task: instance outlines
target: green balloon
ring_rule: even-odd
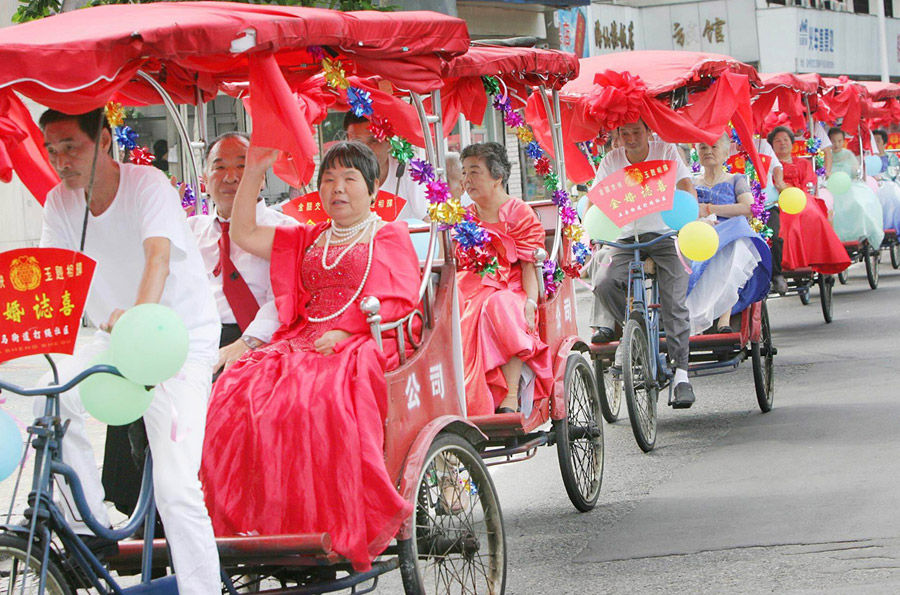
[[[188,332],[180,317],[170,308],[157,304],[141,304],[126,311],[116,323],[111,333],[110,350],[119,370],[126,378],[140,385],[152,386],[161,383],[177,374],[186,361],[189,343]]]
[[[614,241],[619,238],[621,232],[621,228],[617,227],[608,216],[603,213],[597,206],[591,205],[586,212],[582,223],[585,230],[591,239],[601,241]]]
[[[834,195],[838,195],[846,193],[851,188],[851,178],[846,172],[835,172],[827,179],[826,184],[829,191]]]
[[[79,384],[79,393],[85,409],[96,419],[106,424],[115,426],[128,424],[142,417],[150,405],[154,392],[123,377],[105,373],[97,373],[90,376]],[[92,365],[116,365],[110,351],[106,351],[98,356],[92,361]]]

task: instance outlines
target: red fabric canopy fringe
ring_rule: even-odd
[[[32,194],[43,205],[48,191],[58,184],[60,179],[50,164],[46,150],[43,145],[43,135],[22,102],[11,90],[0,91],[0,181],[6,183],[10,182],[14,171]]]

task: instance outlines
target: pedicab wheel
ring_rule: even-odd
[[[648,452],[654,449],[657,429],[657,405],[658,389],[652,376],[651,359],[656,354],[650,354],[644,324],[632,317],[626,324],[620,346],[622,352],[624,393],[631,425],[636,442],[643,452]]]
[[[900,242],[891,243],[889,250],[891,266],[894,270],[900,268]]]
[[[866,276],[871,289],[877,289],[879,280],[879,271],[880,251],[876,250],[867,250],[865,256]]]
[[[772,409],[774,397],[774,360],[775,350],[773,344],[766,304],[763,302],[761,314],[761,329],[759,342],[751,342],[751,351],[752,365],[756,396],[760,409],[764,414]]]
[[[619,418],[622,399],[622,386],[620,380],[616,380],[611,371],[610,367],[604,367],[600,359],[594,360],[595,381],[600,399],[601,412],[604,419],[609,423],[615,423]]]
[[[848,269],[844,269],[844,270],[838,273],[838,281],[839,281],[841,285],[846,285],[848,283],[849,277],[849,276],[848,272],[849,266]]]
[[[808,286],[804,286],[798,289],[798,295],[801,302],[804,306],[810,304],[811,300],[810,288]]]
[[[28,541],[24,538],[16,535],[5,534],[0,536],[0,594],[4,595],[35,594],[39,593],[39,584],[42,564],[40,547],[32,547],[30,560],[27,566]],[[72,595],[73,592],[65,579],[63,572],[52,556],[47,565],[46,580],[43,592],[48,595]]]
[[[834,277],[831,275],[819,275],[818,282],[820,295],[820,299],[823,317],[826,323],[831,323],[833,319],[833,295]]]
[[[568,356],[564,380],[567,419],[552,422],[556,431],[557,451],[562,478],[567,493],[574,507],[583,513],[593,509],[599,497],[601,488],[604,464],[604,443],[600,399],[591,369],[583,355],[576,352]]]
[[[461,436],[451,433],[437,435],[429,449],[420,475],[417,501],[413,516],[414,529],[410,538],[398,542],[401,574],[405,593],[419,595],[457,592],[501,595],[505,592],[506,564],[505,535],[498,496],[486,467],[476,450]]]

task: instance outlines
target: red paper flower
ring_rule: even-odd
[[[142,165],[151,165],[155,159],[155,157],[147,147],[137,147],[131,150],[130,161],[135,164]]]
[[[545,156],[535,160],[534,165],[536,172],[538,176],[545,176],[549,174],[551,170],[551,163],[549,159]]]
[[[638,121],[640,117],[640,108],[646,94],[646,86],[641,79],[626,72],[622,73],[608,70],[596,75],[594,81],[594,86],[586,101],[586,110],[588,115],[599,123],[600,127],[607,130],[612,130],[620,126]]]

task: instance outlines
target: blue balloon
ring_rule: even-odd
[[[699,206],[696,198],[691,194],[682,190],[675,190],[672,209],[661,212],[664,223],[675,231],[679,230],[689,222],[697,220],[699,213]]]
[[[880,157],[876,155],[867,155],[864,160],[865,164],[866,175],[877,175],[881,173],[883,169],[883,163]]]
[[[23,452],[23,440],[22,435],[17,425],[10,415],[4,411],[0,409],[0,481],[1,481],[12,475],[19,466]]]
[[[576,210],[579,218],[583,220],[586,212],[590,203],[587,195],[583,195],[578,201],[576,206]]]

